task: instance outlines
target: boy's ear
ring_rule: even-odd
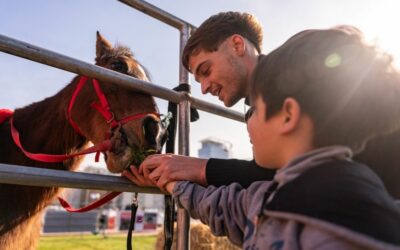
[[[245,49],[246,45],[244,37],[240,36],[242,35],[235,34],[230,37],[230,44],[234,50],[237,55],[239,56],[243,56],[245,53]]]
[[[286,134],[292,132],[298,128],[300,124],[301,115],[302,115],[300,104],[293,98],[286,98],[283,103],[281,111],[281,123],[280,130],[282,134]]]

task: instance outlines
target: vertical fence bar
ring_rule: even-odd
[[[179,149],[178,151],[180,155],[184,155],[189,156],[189,144],[190,122],[190,100],[184,100],[179,103]],[[182,208],[178,208],[177,219],[177,250],[188,250],[190,247],[189,237],[190,221],[190,217],[188,213]],[[190,34],[190,28],[188,25],[184,25],[180,31],[180,49],[179,66],[180,84],[189,84],[189,72],[182,66],[181,59],[182,53]]]

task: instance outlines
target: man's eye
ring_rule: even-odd
[[[250,107],[249,109],[245,114],[245,122],[247,122],[250,118],[254,112],[255,108],[254,107]]]
[[[201,75],[204,76],[208,76],[210,72],[209,68],[206,69],[201,71]]]

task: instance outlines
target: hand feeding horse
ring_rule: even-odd
[[[102,143],[107,139],[111,144],[104,153],[106,164],[110,172],[117,173],[128,167],[134,159],[135,155],[143,155],[150,150],[160,151],[165,131],[160,119],[154,98],[148,95],[130,90],[108,82],[103,82],[83,77],[77,76],[68,85],[55,95],[22,108],[16,109],[12,116],[0,124],[0,163],[68,170],[75,170],[83,157],[75,157],[59,163],[45,163],[32,160],[27,157],[16,144],[10,130],[13,125],[18,132],[23,149],[32,153],[56,154],[61,155],[76,153],[88,147],[89,141],[96,145]],[[55,187],[49,188],[0,184],[0,248],[5,250],[12,249],[35,249],[39,238],[41,223],[41,217],[45,207],[52,201],[60,189]],[[147,81],[146,73],[127,47],[119,46],[114,47],[97,32],[96,53],[96,65],[113,70]]]

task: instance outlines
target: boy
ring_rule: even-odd
[[[205,188],[189,182],[171,182],[165,187],[191,215],[209,225],[215,235],[227,235],[232,242],[246,249],[400,249],[400,211],[386,191],[380,179],[366,166],[351,160],[352,154],[361,151],[371,137],[397,129],[400,113],[398,102],[400,78],[398,72],[393,68],[390,57],[365,44],[359,31],[353,27],[344,26],[326,30],[309,30],[300,32],[267,56],[261,56],[253,75],[250,96],[252,106],[248,116],[248,130],[253,146],[254,157],[258,165],[277,168],[277,172],[273,181],[256,182],[244,190],[238,183],[217,188],[212,186]],[[383,100],[375,97],[386,96]]]

